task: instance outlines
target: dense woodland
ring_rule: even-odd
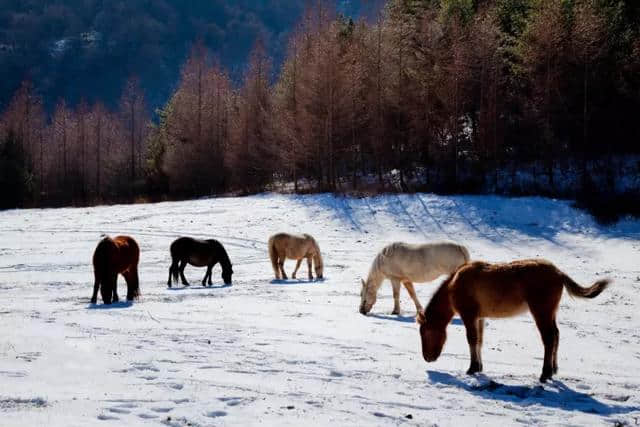
[[[241,78],[234,77],[203,38],[195,40],[181,69],[179,83],[164,106],[152,113],[142,77],[131,76],[116,103],[58,100],[53,109],[27,78],[0,116],[0,203],[5,207],[54,204],[84,204],[141,198],[173,198],[209,195],[234,191],[246,193],[270,188],[300,191],[431,191],[553,195],[609,202],[615,197],[638,201],[640,158],[640,3],[630,0],[390,0],[373,19],[352,20],[325,3],[312,2],[290,35],[281,67],[276,67],[266,38],[257,37]]]

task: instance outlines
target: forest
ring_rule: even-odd
[[[54,99],[31,80],[28,72],[0,115],[0,208],[187,198],[229,193],[247,194],[267,190],[304,192],[325,191],[348,192],[421,191],[465,193],[532,194],[572,198],[595,210],[637,213],[640,200],[640,132],[636,122],[640,106],[640,3],[628,0],[390,0],[373,16],[353,19],[330,3],[310,1],[279,52],[274,55],[274,37],[258,32],[242,73],[225,64],[206,32],[193,30],[193,39],[175,85],[166,102],[156,109],[158,92],[149,92],[149,79],[170,78],[153,68],[154,52],[133,59],[149,63],[147,72],[128,75],[124,88],[115,100],[83,92],[80,85]],[[138,31],[155,32],[135,22]]]

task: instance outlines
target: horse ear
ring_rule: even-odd
[[[416,317],[416,322],[421,325],[425,323],[426,319],[424,313],[420,311],[418,311]]]
[[[363,287],[367,286],[366,285],[365,281],[363,281],[365,280],[361,278],[361,282]]]

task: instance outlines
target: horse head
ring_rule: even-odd
[[[372,292],[374,293],[369,292],[369,281],[366,282],[361,278],[362,287],[360,295],[361,297],[361,301],[359,311],[361,314],[366,315],[372,308],[376,301],[377,296],[377,292]]]
[[[416,317],[416,321],[420,326],[419,330],[421,338],[422,351],[425,361],[430,362],[437,360],[441,353],[446,341],[446,328],[438,328],[428,322],[424,313],[418,312]]]
[[[317,279],[323,279],[323,259],[321,254],[320,249],[316,241],[311,237],[312,241],[313,249],[313,261]]]
[[[102,280],[102,282],[100,286],[100,290],[103,301],[104,304],[108,305],[112,303],[113,291],[113,289],[111,285],[109,280]]]
[[[226,285],[230,285],[232,282],[232,277],[233,271],[231,265],[228,265],[230,266],[226,269],[223,269],[222,273],[222,277],[225,284]]]

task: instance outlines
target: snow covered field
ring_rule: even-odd
[[[626,221],[612,227],[602,227],[566,202],[540,198],[444,197],[424,194],[357,199],[339,198],[330,195],[300,196],[265,195],[143,205],[0,212],[0,425],[123,425],[146,424],[191,425],[456,425],[552,424],[557,425],[640,425],[640,221]],[[483,352],[485,373],[475,377],[464,375],[470,361],[463,324],[454,317],[444,351],[438,362],[427,364],[421,357],[414,307],[403,288],[401,296],[402,316],[392,316],[391,286],[386,281],[370,316],[358,314],[360,278],[365,276],[376,252],[394,240],[417,241],[451,239],[467,245],[474,259],[505,261],[528,257],[546,257],[584,286],[606,275],[615,281],[597,300],[574,300],[565,293],[559,311],[559,372],[555,381],[539,386],[543,352],[541,340],[529,315],[487,322]],[[132,304],[120,303],[110,307],[89,305],[93,279],[91,257],[101,233],[132,235],[141,246],[141,300]],[[185,273],[192,287],[167,289],[170,242],[179,235],[216,238],[226,246],[234,266],[233,286],[223,288],[218,265],[213,269],[214,288],[198,286],[206,270],[187,267]],[[274,282],[265,244],[269,235],[277,231],[305,231],[316,236],[325,257],[325,280]],[[415,286],[425,306],[440,281]],[[119,278],[121,296],[127,294],[123,279]],[[295,263],[289,260],[285,267],[290,273]],[[299,277],[307,277],[304,263]]]

